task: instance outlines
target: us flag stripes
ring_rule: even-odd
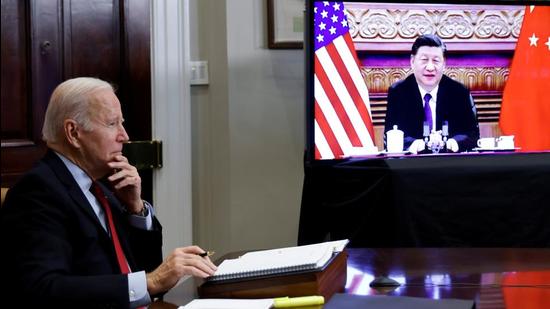
[[[360,72],[358,58],[350,35],[343,3],[326,1],[322,2],[314,2],[314,77],[315,119],[314,123],[315,159],[330,159],[346,157],[361,152],[376,150],[374,143],[374,134],[371,115],[368,90]]]

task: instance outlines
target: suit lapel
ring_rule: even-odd
[[[407,82],[409,90],[408,89],[407,93],[414,93],[411,104],[413,104],[412,110],[414,114],[411,115],[411,119],[420,119],[420,126],[422,127],[424,117],[423,100],[419,88],[418,84],[415,79],[414,74],[410,74],[408,78]]]
[[[98,234],[103,236],[107,243],[112,244],[111,238],[100,222],[92,207],[75,180],[65,165],[57,155],[49,149],[43,160],[52,170],[57,176],[61,183],[66,186],[69,194],[77,206],[94,224],[100,232]],[[126,230],[122,225],[125,225],[124,218],[124,212],[122,206],[110,190],[100,183],[101,188],[107,199],[111,207],[113,217],[121,245],[131,269],[137,269],[130,247]],[[114,251],[114,247],[112,247],[114,259],[116,259]]]
[[[100,235],[103,235],[108,238],[108,234],[101,224],[97,216],[94,212],[92,206],[91,206],[73,177],[65,165],[57,155],[51,150],[49,150],[44,158],[44,162],[48,165],[57,176],[61,183],[66,187],[69,194],[78,208],[92,221],[99,230],[101,230]]]
[[[449,98],[446,98],[446,94],[448,94],[446,77],[444,74],[439,84],[439,87],[437,95],[436,110],[436,127],[437,129],[441,129],[443,120],[449,120],[447,119],[442,119],[447,116],[445,114],[447,110],[447,106],[445,105],[449,103]]]

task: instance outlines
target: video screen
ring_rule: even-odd
[[[306,7],[306,30],[307,140],[307,156],[309,160],[329,160],[349,158],[432,154],[498,152],[537,152],[550,150],[550,98],[546,90],[550,84],[550,7],[548,1],[520,2],[516,1],[428,2],[424,3],[357,1],[352,2],[308,1]]]

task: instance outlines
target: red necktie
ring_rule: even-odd
[[[121,246],[116,229],[114,223],[111,210],[109,203],[100,187],[96,182],[92,182],[91,191],[98,200],[105,212],[108,224],[108,228],[111,234],[111,239],[116,253],[117,259],[120,269],[123,274],[129,273],[130,271],[126,258]]]

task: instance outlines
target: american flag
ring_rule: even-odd
[[[315,159],[329,159],[346,157],[362,151],[373,152],[374,148],[374,135],[369,100],[368,90],[360,72],[358,58],[350,35],[343,3],[339,2],[320,1],[314,3],[314,82],[315,114],[314,128],[315,154]]]

